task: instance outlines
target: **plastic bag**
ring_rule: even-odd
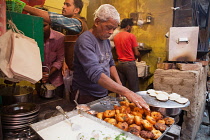
[[[64,74],[63,78],[65,89],[65,99],[70,100],[71,89],[73,77],[73,71],[71,71],[68,69],[66,69]]]

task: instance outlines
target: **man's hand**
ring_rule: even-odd
[[[43,72],[42,81],[42,83],[47,83],[49,79],[49,73],[47,72]]]

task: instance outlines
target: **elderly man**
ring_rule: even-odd
[[[116,70],[112,56],[110,43],[108,39],[113,32],[118,26],[120,19],[119,13],[117,11],[113,6],[108,4],[104,4],[99,7],[95,12],[94,23],[93,27],[89,30],[83,33],[78,39],[75,45],[74,52],[74,70],[73,84],[74,96],[78,103],[87,103],[106,96],[108,95],[108,90],[112,91],[126,97],[130,101],[135,103],[139,107],[145,108],[149,111],[149,107],[146,103],[142,97],[131,91],[122,85]]]

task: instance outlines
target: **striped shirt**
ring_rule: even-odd
[[[75,18],[71,18],[63,16],[63,15],[52,12],[48,12],[52,23],[52,26],[60,26],[67,29],[68,30],[69,30],[80,33],[82,30],[82,26],[81,22],[77,19]]]

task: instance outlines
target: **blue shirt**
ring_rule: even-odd
[[[74,31],[80,33],[82,30],[82,25],[80,21],[78,19],[74,18],[70,18],[63,16],[63,15],[52,12],[48,12],[50,17],[50,19],[52,23],[52,25],[60,26],[66,28],[66,29]]]
[[[100,78],[101,74],[103,73],[110,77],[110,67],[114,65],[114,61],[112,55],[110,43],[108,39],[106,40],[100,40],[95,37],[91,32],[87,31],[82,34],[79,37],[76,42],[74,49],[74,64],[73,85],[73,90],[75,90],[79,89],[81,95],[91,95],[97,97],[103,97],[107,95],[108,93],[107,89],[104,88],[98,84],[97,83]]]

